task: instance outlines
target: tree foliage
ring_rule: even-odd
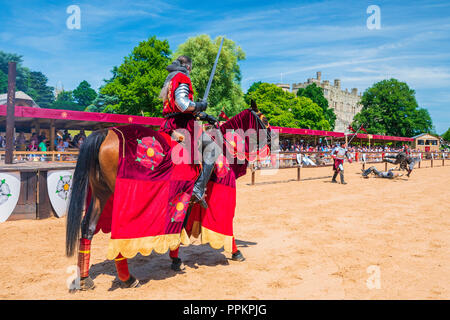
[[[28,94],[28,79],[30,71],[28,68],[22,66],[23,61],[22,56],[12,53],[7,53],[0,50],[0,70],[4,75],[8,76],[8,62],[16,62],[16,91],[22,91]],[[7,89],[7,76],[6,78],[6,85],[2,82],[1,86],[6,88],[5,93]]]
[[[50,107],[50,108],[55,109],[61,109],[70,110],[81,111],[83,110],[81,106],[75,102],[72,91],[66,91],[62,90],[58,95],[55,100]]]
[[[325,118],[323,109],[315,103],[310,98],[304,97],[297,97],[294,93],[287,92],[273,84],[265,83],[260,83],[254,91],[247,92],[249,99],[253,99],[257,104],[259,109],[268,119],[270,125],[276,126],[322,130],[331,130],[330,124]]]
[[[112,71],[113,76],[100,90],[101,94],[117,98],[108,108],[116,113],[151,116],[161,116],[162,110],[162,103],[158,96],[168,73],[166,69],[170,62],[170,53],[169,44],[167,40],[162,41],[153,36],[147,40],[140,42],[133,50],[131,54],[124,58],[124,62],[118,67],[114,67]]]
[[[252,84],[248,89],[246,94],[244,95],[244,99],[247,105],[250,105],[251,101],[250,96],[251,93],[258,89],[259,86],[263,83],[262,81],[258,81],[253,83]]]
[[[42,108],[50,108],[52,104],[55,100],[53,92],[54,88],[47,85],[48,80],[46,76],[41,72],[31,71],[28,77],[28,88],[26,93],[32,97],[35,102]]]
[[[8,82],[8,78],[7,74],[5,74],[1,69],[0,72],[0,93],[5,93],[7,92]]]
[[[106,95],[101,93],[99,93],[92,103],[83,111],[93,112],[114,113],[115,113],[115,110],[111,106],[117,105],[119,102],[117,97],[113,96]]]
[[[223,108],[227,116],[232,116],[243,110],[245,107],[242,90],[240,86],[241,78],[241,74],[239,62],[245,59],[245,53],[234,41],[225,38],[223,44],[222,50],[219,58],[208,99],[208,106],[207,113],[218,115]],[[174,59],[181,55],[188,55],[192,60],[192,71],[190,75],[194,89],[194,99],[198,100],[203,99],[204,94],[210,75],[220,44],[222,37],[218,37],[213,40],[206,34],[190,38],[184,43],[179,46],[173,56]]]
[[[91,88],[91,85],[85,80],[84,79],[72,93],[75,100],[80,106],[83,110],[92,103],[97,96],[97,94],[95,90]]]
[[[432,120],[427,110],[419,107],[415,97],[415,91],[411,89],[405,82],[401,82],[395,79],[391,79],[378,82],[364,92],[361,101],[363,107],[360,113],[355,116],[352,125],[355,128],[363,124],[367,131],[372,134],[381,134],[386,135],[411,137],[420,133],[429,132],[433,129]]]
[[[304,88],[299,88],[297,92],[297,97],[308,97],[314,102],[321,107],[324,113],[325,118],[330,124],[332,130],[334,130],[336,118],[333,108],[329,108],[328,100],[324,96],[323,92],[323,88],[319,87],[314,83],[313,83]]]
[[[42,72],[34,71],[22,66],[23,61],[22,56],[12,53],[6,53],[0,50],[0,93],[3,93],[7,91],[8,62],[16,62],[16,91],[22,91],[29,95],[41,108],[49,108],[54,101],[53,87],[47,85],[48,79]]]
[[[442,135],[442,139],[448,142],[450,142],[450,126],[449,129]]]

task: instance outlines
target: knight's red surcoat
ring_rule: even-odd
[[[194,154],[198,152],[196,143],[201,133],[201,129],[198,134],[197,138],[194,134],[195,119],[193,113],[189,111],[182,112],[175,103],[175,91],[182,82],[189,85],[189,91],[188,98],[193,102],[193,90],[190,78],[179,71],[171,80],[167,92],[167,98],[164,103],[163,108],[163,115],[165,118],[159,130],[169,135],[171,135],[176,129],[184,129],[188,131],[190,135],[191,159],[194,159]],[[170,115],[169,118],[165,116]]]
[[[189,100],[193,101],[193,90],[192,86],[191,79],[183,73],[179,72],[173,77],[169,83],[167,93],[168,96],[164,103],[163,110],[163,116],[172,113],[177,113],[182,112],[176,104],[175,99],[175,91],[179,86],[179,85],[183,83],[189,85],[189,92],[188,96]],[[184,112],[187,113],[192,113],[190,112]]]

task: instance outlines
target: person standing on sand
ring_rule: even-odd
[[[334,174],[331,182],[333,183],[337,183],[336,179],[338,172],[340,175],[341,184],[347,184],[344,180],[344,170],[343,166],[344,160],[346,157],[351,164],[353,162],[352,161],[349,153],[347,149],[347,145],[344,143],[342,147],[337,142],[336,146],[331,153],[331,155],[334,160],[334,167],[333,165]]]

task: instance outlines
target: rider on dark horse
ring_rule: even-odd
[[[197,140],[194,136],[194,127],[195,119],[204,120],[216,126],[218,125],[217,120],[204,112],[208,106],[206,101],[193,102],[193,89],[189,73],[192,69],[192,61],[190,57],[182,55],[177,58],[173,63],[166,68],[169,72],[159,96],[163,99],[163,116],[165,120],[161,126],[160,130],[178,139],[176,129],[185,129],[190,133],[191,149],[195,151]],[[194,185],[192,196],[194,202],[199,202],[202,207],[207,208],[207,204],[205,200],[205,189],[214,168],[215,162],[220,154],[218,148],[214,148],[212,138],[203,131],[201,137],[202,163],[202,170]]]
[[[400,164],[400,169],[408,170],[407,171],[407,176],[409,177],[414,167],[415,162],[413,158],[410,156],[411,154],[409,147],[406,145],[404,145],[401,151],[396,155],[395,156],[391,155],[386,155],[382,161],[394,164]]]

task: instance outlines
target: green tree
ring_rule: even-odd
[[[114,106],[118,104],[119,102],[117,97],[105,95],[106,94],[99,93],[97,97],[94,100],[84,111],[93,112],[114,113]]]
[[[1,69],[0,72],[0,94],[5,93],[7,92],[8,84],[8,78],[7,74],[5,74]]]
[[[32,71],[27,68],[22,66],[23,61],[22,56],[12,53],[6,53],[0,50],[0,93],[6,92],[7,86],[8,63],[11,61],[16,63],[16,91],[22,91],[26,93],[42,108],[49,108],[54,101],[53,88],[47,85],[48,79],[42,72]]]
[[[109,96],[117,98],[115,104],[109,106],[110,110],[122,114],[129,114],[151,116],[161,116],[162,108],[162,103],[158,96],[167,75],[166,67],[170,64],[170,53],[169,44],[167,40],[162,41],[153,36],[147,40],[140,42],[133,50],[131,54],[124,58],[124,62],[118,67],[114,67],[112,71],[113,75],[111,79],[105,81],[105,85],[100,89],[100,93]]]
[[[355,128],[363,124],[368,133],[411,137],[420,133],[433,131],[433,126],[431,118],[427,110],[419,107],[415,97],[415,91],[411,89],[405,82],[401,82],[395,79],[389,79],[376,83],[365,91],[360,102],[363,106],[362,111],[355,116],[352,125]]]
[[[336,118],[333,108],[329,108],[328,100],[324,96],[323,92],[323,88],[319,87],[314,83],[313,83],[304,88],[299,88],[297,92],[297,97],[308,97],[314,102],[321,107],[324,113],[326,119],[330,124],[332,130],[334,130]]]
[[[26,93],[32,97],[35,102],[42,108],[50,108],[52,104],[55,100],[53,93],[54,88],[47,85],[48,79],[43,73],[35,71],[29,71],[27,91]]]
[[[97,94],[95,90],[91,88],[91,86],[88,82],[84,80],[78,86],[72,93],[75,100],[80,106],[83,110],[84,109],[91,104],[97,96]]]
[[[68,110],[83,111],[83,109],[80,105],[75,102],[72,91],[61,91],[58,95],[55,101],[52,103],[51,108],[54,109],[63,109]]]
[[[245,53],[234,41],[225,38],[208,98],[208,106],[207,113],[218,115],[223,108],[227,116],[232,116],[245,109],[245,102],[243,98],[243,93],[240,85],[241,79],[241,71],[238,63],[245,59]],[[198,100],[203,99],[204,94],[210,75],[220,44],[222,37],[218,37],[213,40],[207,35],[203,34],[198,36],[189,38],[186,42],[180,45],[173,56],[174,59],[181,55],[188,55],[192,60],[193,65],[191,74],[190,74],[194,90],[194,99]]]
[[[305,97],[296,97],[293,93],[287,92],[273,84],[265,83],[260,83],[256,90],[249,93],[249,98],[255,100],[259,109],[267,118],[270,124],[274,126],[315,129],[318,130],[330,130],[330,124],[325,118],[323,109],[320,107],[309,98]]]
[[[442,135],[442,139],[447,142],[450,142],[450,128]]]
[[[259,82],[254,82],[249,88],[244,96],[245,103],[248,105],[250,105],[251,101],[250,100],[250,94],[256,90],[263,82],[261,81],[257,81]]]
[[[4,73],[7,77],[8,74],[8,62],[16,62],[16,91],[22,91],[28,93],[28,79],[30,70],[27,68],[22,66],[23,61],[22,56],[12,53],[7,53],[0,50],[0,71]],[[6,79],[6,89],[7,87],[7,78]],[[5,84],[2,82],[2,87]],[[6,92],[7,88],[4,92],[0,92],[2,93]]]

